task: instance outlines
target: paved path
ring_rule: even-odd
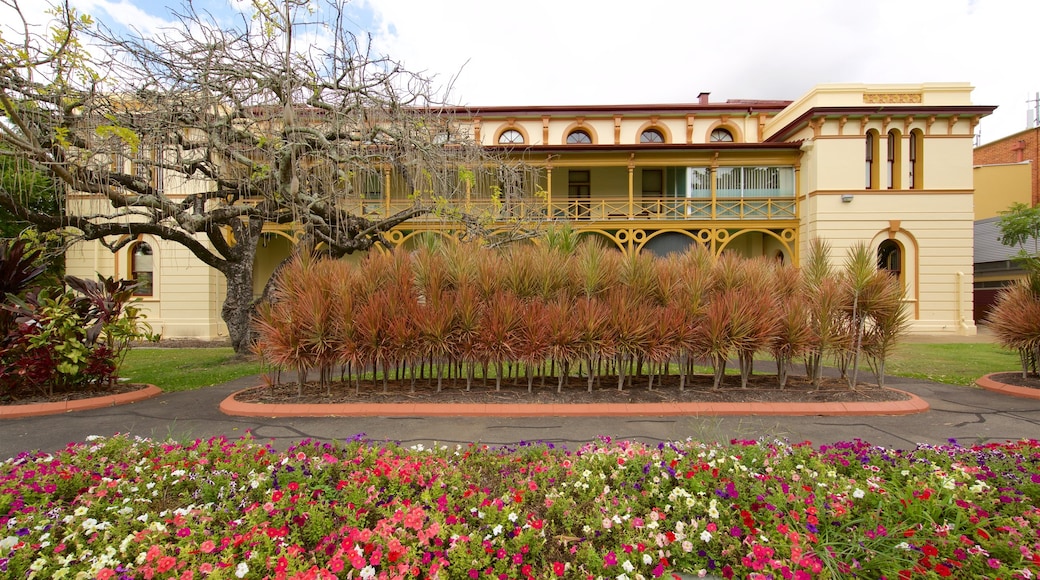
[[[949,386],[914,379],[890,378],[888,385],[915,393],[931,404],[931,411],[917,415],[852,417],[747,417],[517,418],[436,418],[414,417],[384,418],[266,418],[225,416],[218,411],[219,402],[234,391],[258,384],[254,376],[218,386],[188,392],[172,393],[129,405],[59,415],[0,421],[0,460],[26,450],[52,451],[92,435],[131,434],[151,438],[184,440],[225,435],[236,438],[250,431],[258,439],[283,448],[300,439],[338,440],[363,432],[369,439],[398,441],[404,444],[459,443],[479,442],[494,445],[541,440],[572,447],[600,436],[654,442],[689,438],[704,440],[756,439],[762,437],[785,438],[793,442],[808,440],[817,445],[856,438],[891,448],[911,448],[920,443],[944,443],[951,438],[966,443],[1040,437],[1040,400],[1007,397],[977,388]]]

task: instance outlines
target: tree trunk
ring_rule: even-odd
[[[252,317],[254,312],[253,285],[253,259],[243,261],[227,263],[226,268],[221,272],[225,275],[227,290],[221,312],[221,316],[227,327],[232,347],[237,355],[248,353],[253,341],[252,336]]]

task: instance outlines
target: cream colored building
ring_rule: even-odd
[[[973,187],[972,151],[974,126],[995,108],[970,104],[971,86],[963,83],[929,83],[906,85],[822,84],[795,101],[731,100],[713,103],[705,92],[688,104],[491,107],[456,110],[461,129],[481,143],[531,167],[524,178],[507,183],[473,183],[451,201],[488,216],[504,229],[520,218],[533,224],[566,221],[581,232],[602,237],[623,252],[670,253],[700,242],[716,253],[732,251],[799,264],[811,237],[828,240],[838,265],[851,245],[865,240],[876,253],[880,264],[901,278],[912,315],[912,332],[972,335]],[[97,243],[80,245],[66,257],[69,274],[90,276],[93,272],[153,278],[152,295],[145,297],[151,323],[166,337],[218,338],[226,334],[219,316],[223,292],[221,277],[178,246],[145,236],[114,256]],[[356,210],[375,217],[391,214],[411,203],[391,172],[371,175],[356,201]],[[271,227],[258,250],[255,287],[258,293],[276,263],[290,252],[295,237],[291,229]],[[455,235],[452,222],[432,216],[403,224],[387,237],[393,245],[407,245],[421,232]]]

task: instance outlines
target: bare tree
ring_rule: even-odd
[[[0,101],[5,119],[0,125],[0,152],[65,184],[70,200],[58,215],[34,211],[20,191],[0,189],[0,206],[45,230],[64,230],[75,240],[98,240],[114,252],[145,234],[180,244],[228,280],[222,314],[236,351],[247,349],[254,306],[253,272],[257,243],[266,224],[292,224],[308,247],[322,247],[335,256],[366,250],[383,240],[384,233],[407,220],[437,212],[489,171],[496,175],[521,169],[491,158],[455,119],[429,77],[407,71],[397,61],[371,53],[368,41],[350,31],[341,0],[328,0],[320,14],[332,16],[300,29],[308,2],[287,0],[277,5],[254,0],[254,15],[229,28],[189,3],[173,14],[173,24],[154,34],[119,35],[76,13],[66,2],[54,9],[51,30],[39,33],[24,17],[0,36]],[[374,216],[357,210],[372,180],[395,191],[395,209]],[[18,0],[0,0],[21,16]],[[475,228],[481,221],[468,216],[458,222]],[[302,43],[303,30],[315,36]]]

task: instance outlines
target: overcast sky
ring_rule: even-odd
[[[817,84],[844,82],[884,83],[969,82],[974,86],[973,103],[1000,107],[977,128],[984,143],[1027,128],[1027,112],[1040,89],[1039,47],[1035,39],[1040,21],[1040,0],[670,0],[355,0],[347,6],[358,29],[371,33],[376,50],[404,63],[408,69],[434,75],[443,85],[454,79],[452,101],[469,106],[655,103],[694,102],[699,92],[710,92],[713,102],[729,99],[796,99]],[[181,0],[70,0],[74,6],[113,26],[131,25],[144,32],[161,26]],[[219,16],[232,17],[235,5],[248,7],[248,0],[193,0]],[[26,6],[42,0],[20,0]]]

